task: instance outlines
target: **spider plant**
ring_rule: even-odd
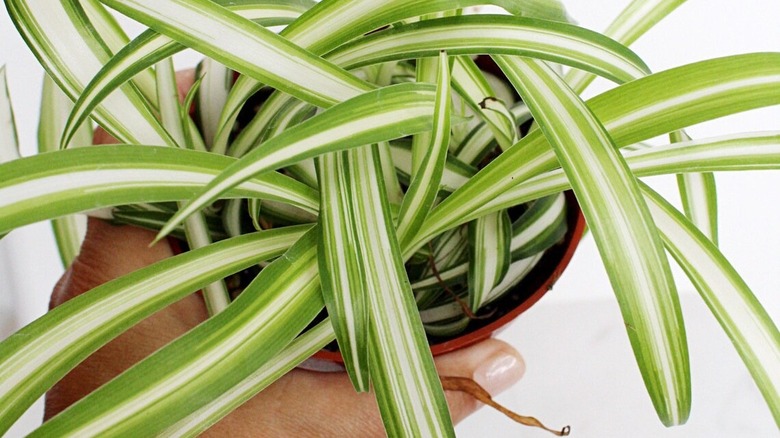
[[[741,278],[717,248],[712,171],[779,168],[780,134],[763,132],[693,140],[682,130],[688,126],[741,111],[780,103],[780,53],[756,53],[709,60],[654,73],[627,46],[684,1],[680,0],[633,0],[603,35],[573,25],[558,0],[325,1],[224,0],[5,0],[6,6],[20,33],[48,73],[41,118],[40,155],[19,159],[7,86],[0,86],[0,235],[35,221],[54,220],[65,263],[73,257],[72,214],[99,209],[113,220],[145,226],[187,239],[190,250],[101,286],[62,305],[0,343],[0,431],[6,431],[30,404],[88,355],[151,313],[201,288],[213,317],[43,425],[32,435],[195,435],[335,339],[355,389],[374,392],[389,436],[452,436],[453,429],[425,335],[453,335],[523,277],[566,231],[562,191],[573,191],[606,266],[647,391],[660,420],[668,426],[685,423],[691,408],[690,375],[685,330],[667,253],[682,267],[731,340],[780,425],[780,332]],[[183,105],[177,101],[171,56],[187,47],[204,54],[198,80]],[[685,208],[683,214],[637,178],[657,174],[679,174]],[[260,273],[232,300],[223,279],[254,265]],[[92,119],[123,144],[87,148]],[[615,87],[585,102],[579,95],[596,75],[614,81]],[[130,41],[109,11],[119,12],[147,28]],[[468,15],[462,10],[483,3],[503,8],[510,15]],[[502,71],[504,82],[477,67],[475,55],[489,56]],[[648,148],[643,141],[668,133],[669,145]],[[259,109],[244,121],[242,108],[260,96]]]

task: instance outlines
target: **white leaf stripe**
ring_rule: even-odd
[[[765,399],[776,421],[780,423],[780,333],[769,315],[752,293],[747,285],[713,243],[671,205],[647,186],[643,184],[642,189],[660,232],[669,251],[685,271],[714,315],[730,338]]]
[[[399,26],[358,39],[331,52],[327,57],[333,63],[349,68],[393,60],[436,55],[442,49],[453,55],[464,55],[480,53],[507,54],[535,57],[588,70],[618,82],[623,82],[645,76],[649,71],[641,59],[628,49],[603,35],[563,23],[501,15],[471,15],[430,20]]]
[[[312,229],[301,237],[287,252],[262,270],[258,276],[226,310],[214,316],[70,407],[66,412],[50,420],[30,436],[84,436],[133,434],[141,430],[149,434],[155,434],[204,406],[213,398],[236,385],[283,350],[311,321],[323,307],[317,274],[316,249],[316,229]]]
[[[4,401],[0,406],[0,424],[7,428],[35,400],[74,366],[102,345],[131,325],[164,306],[214,280],[281,253],[303,234],[307,227],[296,227],[257,233],[243,236],[179,255],[110,282],[63,304],[10,337],[0,344],[0,396]]]
[[[400,84],[366,93],[335,106],[301,123],[297,127],[271,139],[245,156],[240,161],[226,169],[208,185],[204,191],[191,201],[172,218],[168,225],[159,232],[158,238],[165,235],[172,227],[216,197],[222,192],[255,175],[325,153],[398,138],[430,129],[434,94],[429,84]]]
[[[670,269],[659,237],[633,176],[619,155],[606,131],[586,106],[549,67],[538,61],[504,57],[495,57],[498,63],[518,90],[545,134],[571,183],[598,247],[628,328],[628,334],[644,381],[657,412],[665,425],[684,424],[690,410],[690,371],[680,308]]]

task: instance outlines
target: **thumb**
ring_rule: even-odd
[[[493,396],[497,395],[515,384],[523,375],[525,371],[525,364],[519,353],[512,347],[505,342],[493,339],[488,339],[472,346],[436,358],[436,366],[441,376],[460,377],[471,378]],[[447,391],[447,397],[453,422],[457,423],[478,409],[482,405],[466,392],[452,391]]]

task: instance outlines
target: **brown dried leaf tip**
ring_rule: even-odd
[[[534,417],[520,415],[495,402],[489,393],[471,378],[442,376],[440,377],[444,390],[465,392],[481,402],[497,410],[517,422],[524,425],[543,429],[557,436],[568,436],[570,432],[570,427],[566,426],[560,430],[551,429],[547,427]]]

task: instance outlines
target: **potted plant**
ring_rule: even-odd
[[[6,430],[27,406],[83,358],[140,318],[201,287],[214,317],[44,425],[37,433],[197,432],[336,337],[355,388],[374,391],[388,432],[393,435],[450,435],[452,429],[423,330],[423,319],[433,335],[449,335],[472,318],[462,316],[490,301],[515,264],[560,240],[562,220],[547,220],[531,244],[512,247],[510,223],[562,205],[558,193],[571,188],[593,233],[612,281],[644,382],[661,421],[668,425],[684,423],[690,408],[690,375],[682,318],[664,247],[685,270],[737,348],[779,422],[780,335],[772,321],[706,233],[712,214],[694,223],[636,177],[664,173],[685,174],[684,187],[714,171],[778,167],[777,136],[754,134],[694,141],[681,130],[686,126],[735,112],[778,103],[779,54],[750,54],[702,62],[655,74],[626,47],[680,2],[633,2],[604,35],[573,26],[557,1],[490,1],[515,16],[462,15],[459,9],[481,2],[341,1],[182,1],[120,0],[44,2],[5,0],[18,29],[57,85],[76,103],[53,145],[69,146],[89,116],[126,145],[72,148],[8,162],[0,167],[0,234],[32,222],[102,207],[128,205],[110,212],[115,219],[160,228],[159,238],[178,233],[187,236],[192,250],[117,280],[64,304],[0,344],[0,425]],[[189,46],[207,56],[206,73],[182,105],[177,104],[170,55]],[[259,263],[263,269],[232,303],[221,278]],[[504,91],[476,67],[471,55],[489,54],[512,86]],[[149,27],[129,44],[105,5]],[[585,103],[579,96],[593,73],[621,84]],[[232,130],[247,100],[259,93],[263,104],[237,134]],[[696,199],[713,195],[708,189],[689,195],[688,216],[700,217]],[[115,406],[132,398],[145,413],[143,420]],[[645,147],[641,141],[670,133],[669,146]],[[576,67],[562,78],[548,62]],[[527,114],[535,120],[520,133],[515,124]],[[228,68],[242,74],[228,92],[222,84],[233,77]],[[309,327],[327,304],[329,318]],[[466,298],[445,305],[437,300],[459,294]],[[194,101],[201,130],[188,115]],[[160,363],[176,364],[177,373],[159,370]],[[251,380],[248,392],[228,391]],[[450,288],[451,280],[466,277],[467,283]],[[517,235],[532,222],[517,222]],[[265,27],[286,25],[278,35]],[[512,89],[523,101],[514,106]]]

